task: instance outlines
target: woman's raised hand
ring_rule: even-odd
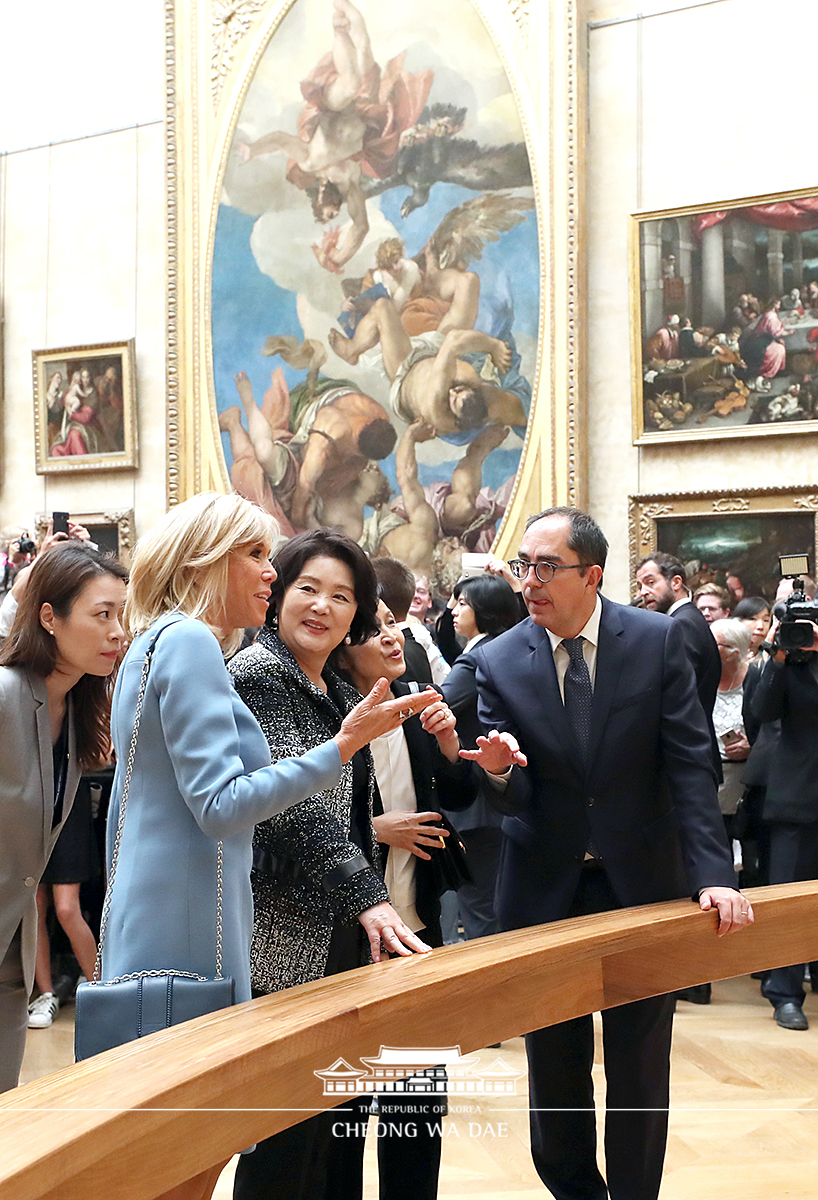
[[[374,962],[379,962],[391,953],[409,957],[413,953],[427,953],[432,948],[419,939],[402,920],[389,902],[383,902],[360,913],[358,918],[366,932],[369,939],[371,955]]]
[[[394,809],[373,818],[373,826],[379,843],[408,850],[423,860],[431,860],[431,855],[422,847],[426,846],[437,849],[444,848],[443,839],[449,836],[449,831],[440,825],[441,815],[436,812],[418,812],[406,810]]]
[[[370,692],[344,719],[339,732],[334,738],[344,763],[348,762],[356,752],[369,742],[384,733],[395,729],[407,718],[439,700],[439,693],[430,687],[422,692],[397,698],[384,699],[390,694],[388,680],[380,678]]]
[[[460,744],[456,729],[456,720],[452,711],[443,699],[439,697],[437,702],[429,705],[422,713],[420,719],[425,731],[435,737],[442,753],[453,763],[458,762]]]

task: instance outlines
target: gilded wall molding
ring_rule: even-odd
[[[169,507],[181,500],[179,464],[180,433],[179,422],[179,360],[178,323],[179,209],[178,184],[178,130],[176,98],[177,63],[176,58],[176,15],[173,2],[167,1],[165,11],[166,119],[165,145],[166,157],[167,284],[166,385],[166,499]]]
[[[265,6],[268,0],[213,0],[212,28],[211,89],[214,109],[218,104],[225,79],[233,63],[238,44],[250,30],[257,15]]]
[[[508,0],[509,7],[520,29],[524,41],[528,44],[530,28],[530,0]]]
[[[728,491],[686,492],[628,496],[630,574],[634,578],[637,562],[659,548],[658,528],[663,520],[683,518],[711,518],[715,515],[735,516],[809,512],[815,514],[816,540],[818,544],[818,496],[813,485],[794,485],[781,488],[770,487],[737,489]]]

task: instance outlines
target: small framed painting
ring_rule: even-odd
[[[33,351],[36,469],[38,474],[125,470],[137,467],[137,431],[135,413],[134,341]]]

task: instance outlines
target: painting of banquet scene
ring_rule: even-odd
[[[640,297],[638,349],[640,356],[634,437],[661,441],[677,435],[739,435],[750,432],[795,432],[818,419],[818,194],[757,202],[699,212],[669,213],[637,219]]]

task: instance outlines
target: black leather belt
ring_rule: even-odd
[[[294,882],[304,875],[304,869],[301,862],[284,855],[276,854],[264,847],[255,845],[253,849],[253,871],[263,876],[275,879],[284,882]]]
[[[260,875],[285,883],[293,883],[305,876],[306,872],[301,862],[284,855],[277,854],[264,847],[253,846],[253,871]],[[328,893],[354,875],[371,865],[362,853],[341,864],[325,875],[321,882],[322,890]]]

